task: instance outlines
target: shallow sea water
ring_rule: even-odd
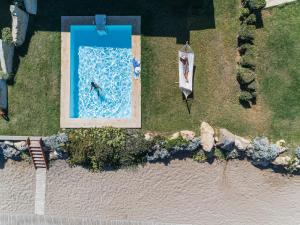
[[[128,48],[93,47],[85,46],[80,46],[79,49],[78,83],[79,107],[79,118],[129,118],[131,115],[131,92],[132,88],[131,73],[132,51]],[[100,88],[99,92],[93,88],[91,91],[91,82],[95,82]]]

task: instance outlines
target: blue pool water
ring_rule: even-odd
[[[131,116],[132,66],[131,35],[131,26],[123,25],[118,25],[106,26],[107,35],[99,35],[95,26],[85,25],[71,26],[71,89],[70,114],[71,118],[128,118]],[[91,88],[91,82],[96,83],[100,87],[99,91]]]

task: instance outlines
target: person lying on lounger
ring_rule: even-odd
[[[96,91],[99,98],[100,94],[101,89],[99,85],[94,82],[91,82],[91,84],[90,93],[92,90],[96,90]]]
[[[183,65],[183,71],[185,79],[187,83],[190,81],[188,81],[189,65],[188,58],[186,56],[182,56],[181,55],[180,60]]]

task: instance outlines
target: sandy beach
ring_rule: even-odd
[[[113,172],[92,173],[80,167],[71,168],[63,161],[56,161],[47,173],[47,182],[45,214],[66,217],[96,217],[107,220],[120,220],[151,221],[163,223],[210,224],[297,224],[300,219],[300,177],[289,177],[266,170],[262,171],[254,167],[248,161],[232,161],[227,163],[201,164],[188,160],[180,161],[176,160],[167,166],[163,164],[151,164],[133,169],[120,170]],[[2,213],[34,213],[34,169],[22,163],[9,163],[0,171],[1,180],[0,187],[0,198],[2,202],[0,209]]]

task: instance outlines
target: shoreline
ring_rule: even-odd
[[[222,223],[239,224],[242,220],[244,224],[296,224],[300,217],[300,212],[297,206],[300,199],[300,177],[296,176],[292,178],[271,171],[258,169],[252,166],[249,162],[236,160],[227,162],[220,162],[211,164],[205,163],[198,163],[186,158],[186,160],[175,160],[166,166],[162,163],[148,164],[131,169],[122,169],[115,171],[93,173],[81,167],[70,167],[65,161],[59,160],[54,162],[47,174],[45,215],[68,217],[96,217],[105,220],[116,220],[149,221],[164,223],[207,224],[218,224]],[[0,212],[12,214],[19,213],[34,214],[34,169],[23,162],[8,162],[0,172],[3,182],[0,183],[0,198],[4,201],[0,208]],[[10,196],[4,190],[13,190]],[[276,214],[280,208],[280,217]]]

